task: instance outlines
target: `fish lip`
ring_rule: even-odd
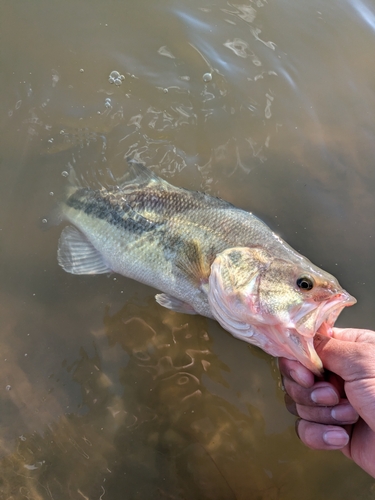
[[[315,332],[317,332],[330,336],[334,325],[339,315],[344,308],[355,304],[357,300],[347,292],[343,290],[336,294],[328,301],[319,306],[317,318],[315,324]]]

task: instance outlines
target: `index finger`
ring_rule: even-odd
[[[278,361],[280,371],[283,376],[289,378],[293,380],[303,387],[308,388],[313,386],[315,381],[314,374],[304,366],[298,361],[285,358],[279,358]]]

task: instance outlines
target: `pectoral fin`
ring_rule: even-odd
[[[187,303],[180,300],[172,296],[162,293],[164,294],[156,294],[155,298],[158,304],[164,307],[180,313],[189,314],[193,315],[197,314],[193,307]]]
[[[215,257],[212,253],[208,254],[202,250],[200,241],[194,239],[184,242],[183,250],[177,256],[175,264],[180,270],[184,272],[187,278],[194,284],[199,286],[203,283],[207,283],[211,270],[211,264]]]
[[[74,274],[102,274],[112,272],[105,263],[101,254],[87,239],[81,232],[74,227],[68,225],[62,232],[59,240],[58,249],[58,264],[67,272]]]

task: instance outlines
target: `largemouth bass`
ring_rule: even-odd
[[[293,249],[257,217],[222,200],[205,194],[175,187],[160,178],[142,165],[130,163],[127,174],[112,185],[97,182],[95,186],[77,178],[73,170],[70,175],[70,186],[65,200],[60,206],[62,218],[74,225],[63,228],[58,247],[58,262],[65,271],[75,274],[95,274],[115,272],[161,290],[156,299],[159,304],[174,311],[191,314],[198,314],[215,319],[228,331],[236,337],[259,347],[274,356],[282,356],[299,361],[316,374],[321,374],[323,367],[313,345],[313,337],[317,331],[328,335],[342,309],[355,303],[355,299],[344,290],[333,276],[319,268]]]

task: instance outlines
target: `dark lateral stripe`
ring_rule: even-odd
[[[103,197],[97,192],[86,190],[79,190],[67,199],[66,203],[68,206],[85,213],[91,217],[101,219],[118,228],[122,228],[133,233],[142,233],[155,229],[156,224],[140,215],[125,204],[122,206],[112,204],[110,200]]]

